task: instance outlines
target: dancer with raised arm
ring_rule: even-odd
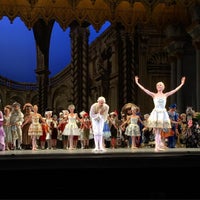
[[[148,119],[148,127],[153,128],[155,135],[155,151],[160,151],[165,150],[165,147],[161,140],[161,132],[163,128],[171,128],[171,123],[169,117],[169,116],[165,107],[166,105],[167,97],[175,93],[184,85],[186,77],[182,77],[181,82],[181,84],[174,89],[168,92],[164,93],[165,86],[163,82],[158,82],[156,85],[157,92],[152,92],[145,88],[138,82],[139,78],[138,76],[135,76],[135,83],[147,94],[153,98],[154,106],[154,107]]]

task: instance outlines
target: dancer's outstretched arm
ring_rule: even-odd
[[[184,85],[186,77],[182,77],[181,82],[181,84],[179,86],[172,90],[164,94],[167,96],[167,97],[175,93]]]
[[[155,93],[150,91],[142,86],[139,82],[138,83],[139,77],[137,76],[135,76],[135,82],[144,92],[152,97],[156,96],[155,95]]]

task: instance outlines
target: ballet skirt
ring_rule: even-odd
[[[80,136],[81,133],[80,132],[79,128],[77,124],[76,117],[77,119],[76,115],[72,116],[69,115],[68,118],[68,123],[66,124],[63,132],[62,135],[73,135]]]
[[[31,135],[40,136],[43,134],[42,126],[40,122],[39,123],[40,118],[39,115],[34,115],[36,116],[32,116],[32,123],[31,123],[28,131],[28,135],[33,136]]]
[[[131,117],[130,119],[130,123],[129,124],[126,128],[125,133],[125,135],[130,136],[139,136],[141,135],[140,130],[138,123],[138,118]]]
[[[149,128],[164,128],[166,129],[171,128],[171,123],[168,112],[167,111],[165,107],[166,105],[166,97],[155,97],[153,100],[154,104],[154,108],[150,114],[149,118],[147,123]]]

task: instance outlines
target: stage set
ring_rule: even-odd
[[[64,149],[50,150],[39,150],[35,151],[29,150],[0,151],[1,176],[6,184],[1,187],[2,198],[29,199],[41,198],[56,199],[100,199],[104,198],[111,199],[199,199],[200,193],[197,182],[200,176],[200,148],[177,148],[169,149],[155,153],[154,148],[147,148],[129,149],[125,148],[109,149],[105,151],[99,152],[95,152],[91,149],[63,150]],[[8,193],[6,188],[9,187],[8,182],[11,183],[12,192]]]

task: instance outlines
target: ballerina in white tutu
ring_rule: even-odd
[[[186,77],[182,77],[181,82],[181,84],[174,89],[168,92],[164,93],[163,92],[165,88],[165,86],[163,82],[158,82],[156,85],[157,92],[152,92],[145,88],[138,82],[139,78],[138,76],[135,76],[135,81],[138,86],[147,94],[151,96],[153,99],[154,104],[154,108],[150,114],[149,118],[148,119],[148,127],[154,129],[155,137],[155,151],[161,151],[165,149],[164,146],[164,145],[161,140],[161,132],[163,128],[171,128],[171,122],[169,118],[169,116],[165,107],[166,105],[166,103],[167,97],[175,93],[184,85]]]

